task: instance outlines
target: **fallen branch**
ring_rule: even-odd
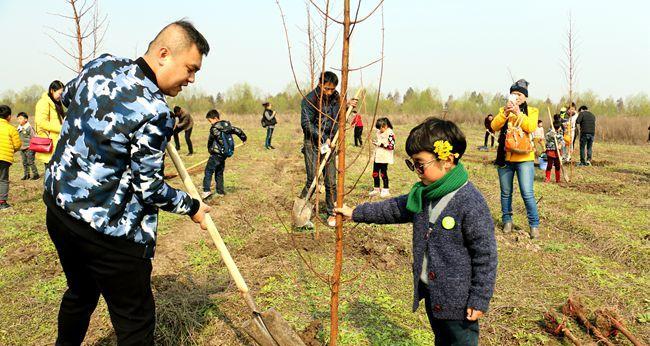
[[[599,329],[594,326],[589,320],[586,315],[586,312],[582,304],[578,298],[572,298],[570,297],[562,308],[562,312],[566,315],[578,319],[576,320],[586,328],[588,332],[592,333],[598,340],[598,343],[610,346],[614,345],[601,333]]]
[[[640,341],[626,328],[622,325],[621,319],[616,312],[610,309],[595,310],[596,319],[596,323],[599,328],[604,330],[610,335],[616,335],[619,330],[623,335],[625,335],[632,344],[636,346],[641,346],[645,345]]]
[[[560,337],[566,336],[573,344],[578,346],[582,345],[580,341],[573,335],[566,325],[566,316],[563,315],[561,323],[559,322],[554,312],[549,311],[544,314],[544,318],[547,332],[555,336]]]

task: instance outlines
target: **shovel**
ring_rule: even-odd
[[[205,214],[205,219],[208,227],[208,231],[222,258],[243,299],[252,312],[252,318],[244,323],[242,327],[248,334],[252,338],[261,346],[306,346],[303,342],[276,310],[272,308],[265,311],[260,311],[256,305],[247,285],[244,280],[209,214]],[[179,173],[185,187],[188,192],[192,197],[200,200],[200,196],[185,167],[181,159],[173,145],[167,144],[167,151],[172,159],[176,169]]]
[[[203,165],[208,162],[209,158],[206,159],[199,162],[194,165],[187,168],[186,169],[187,172],[191,172],[195,169]],[[170,173],[172,174],[167,174],[163,177],[166,179],[172,179],[177,177],[180,175],[177,173]],[[246,143],[244,142],[238,144],[234,147],[235,149],[240,147],[244,145]]]
[[[339,134],[338,130],[335,134],[331,143],[333,143],[332,149],[327,152],[323,157],[317,173],[312,182],[305,197],[303,198],[298,197],[294,199],[292,214],[292,217],[294,226],[299,228],[304,227],[309,223],[312,215],[312,211],[314,207],[310,200],[314,192],[320,177],[327,162],[331,154],[338,145],[338,138]],[[346,123],[350,116],[353,109],[353,107],[349,107],[346,112]],[[358,100],[363,89],[359,88],[357,91],[354,98]]]

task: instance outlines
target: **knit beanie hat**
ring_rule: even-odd
[[[529,81],[528,83],[525,79],[521,79],[516,82],[510,87],[510,93],[514,92],[512,91],[517,91],[522,93],[523,94],[527,97],[528,97],[528,89]]]

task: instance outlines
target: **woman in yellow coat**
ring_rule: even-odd
[[[42,95],[35,108],[35,121],[36,137],[51,138],[53,142],[53,150],[49,153],[36,153],[36,159],[45,164],[49,163],[58,141],[63,119],[65,115],[63,107],[61,103],[61,96],[64,86],[62,82],[55,80],[50,85],[47,92]]]
[[[512,197],[514,176],[517,175],[518,184],[526,208],[528,221],[530,228],[529,234],[532,239],[539,236],[539,217],[533,187],[535,171],[534,162],[534,150],[527,153],[506,152],[505,144],[507,128],[519,123],[524,135],[523,140],[530,140],[532,134],[536,129],[539,116],[539,110],[527,105],[528,89],[528,82],[522,78],[510,87],[510,94],[516,96],[516,101],[508,101],[507,106],[501,108],[498,115],[491,121],[491,126],[494,131],[501,130],[498,141],[497,158],[494,163],[498,166],[498,171],[501,194],[501,204],[503,228],[504,232],[513,231],[512,210]]]

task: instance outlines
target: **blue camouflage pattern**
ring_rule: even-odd
[[[110,236],[121,237],[140,244],[155,246],[158,217],[158,209],[180,214],[188,214],[194,201],[187,193],[173,188],[164,182],[164,158],[166,146],[172,134],[174,122],[162,92],[153,81],[149,80],[135,61],[105,54],[86,64],[78,76],[65,86],[61,99],[67,110],[56,149],[46,170],[44,183],[46,192],[51,194],[57,205],[73,217],[86,222],[95,230]]]

